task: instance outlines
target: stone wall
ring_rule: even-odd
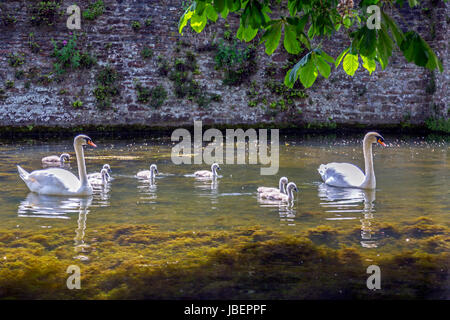
[[[178,20],[182,13],[182,0],[150,1],[122,0],[105,0],[106,9],[103,15],[92,21],[83,19],[79,45],[97,57],[98,65],[90,69],[74,70],[59,78],[52,74],[54,61],[52,40],[68,40],[70,31],[66,28],[66,16],[60,16],[54,26],[33,26],[30,22],[32,1],[2,1],[0,8],[0,88],[7,86],[0,100],[0,126],[27,126],[31,125],[58,126],[139,124],[153,126],[173,126],[192,125],[193,120],[203,120],[205,124],[259,124],[277,122],[296,124],[316,122],[332,122],[348,124],[396,124],[407,121],[418,125],[435,112],[442,116],[448,115],[448,81],[447,24],[449,4],[442,1],[422,4],[421,8],[428,7],[431,11],[403,9],[408,26],[414,26],[436,51],[444,65],[444,73],[433,74],[425,69],[406,63],[401,55],[394,54],[387,69],[382,72],[380,67],[371,75],[361,67],[353,78],[345,74],[341,68],[326,79],[319,77],[314,86],[304,91],[308,97],[292,98],[290,110],[282,111],[277,103],[282,99],[268,88],[267,81],[282,81],[286,70],[282,68],[289,57],[280,47],[271,57],[266,56],[262,47],[257,48],[256,71],[240,85],[230,86],[222,84],[223,71],[215,69],[213,44],[223,38],[225,30],[236,31],[238,20],[230,15],[226,23],[222,18],[215,24],[209,24],[201,34],[196,34],[187,27],[182,37],[177,30]],[[193,52],[199,69],[191,75],[205,93],[221,97],[221,101],[210,101],[207,106],[200,107],[196,101],[177,98],[174,93],[174,82],[159,73],[159,66],[164,58],[172,68],[175,57],[184,58],[188,52]],[[99,110],[93,91],[96,85],[95,75],[105,64],[114,67],[120,75],[119,85],[120,95],[113,98],[111,108]],[[156,109],[137,100],[136,81],[149,89],[161,84],[169,94],[163,105]],[[337,34],[336,40],[324,47],[325,51],[335,57],[349,44]],[[8,57],[11,53],[24,54],[24,63],[17,67],[10,66]],[[153,57],[145,60],[140,54],[145,45],[152,49]],[[136,32],[131,26],[131,21],[139,21],[142,27]],[[40,45],[39,52],[32,53],[30,42]],[[75,1],[84,10],[91,1]],[[61,1],[61,8],[66,9],[74,1]],[[84,103],[82,107],[76,108],[71,104],[78,99]],[[152,19],[149,26],[144,25],[147,18]],[[267,69],[270,62],[275,68]]]

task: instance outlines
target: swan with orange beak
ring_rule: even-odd
[[[52,168],[34,171],[29,173],[19,166],[17,166],[21,178],[25,183],[30,191],[40,194],[49,195],[58,195],[85,196],[92,195],[93,191],[87,176],[85,163],[83,146],[86,145],[96,147],[91,138],[85,135],[79,135],[74,138],[74,147],[76,155],[78,167],[79,178],[69,171],[59,168]]]
[[[347,163],[336,163],[336,162],[320,165],[318,171],[323,181],[328,185],[338,187],[345,187],[367,189],[376,189],[376,182],[373,163],[372,144],[377,143],[386,148],[386,145],[384,139],[378,132],[370,132],[365,135],[363,142],[363,151],[365,163],[365,174],[360,168],[353,164]]]

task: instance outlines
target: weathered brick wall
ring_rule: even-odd
[[[341,68],[332,74],[328,80],[319,77],[313,87],[306,90],[307,98],[294,99],[295,108],[290,111],[265,110],[270,103],[279,99],[263,84],[269,79],[282,81],[285,72],[282,68],[288,55],[279,48],[270,58],[265,55],[262,48],[258,52],[256,73],[239,86],[229,86],[222,84],[222,71],[214,69],[214,51],[203,50],[215,40],[223,38],[224,20],[208,25],[201,34],[195,34],[186,27],[183,37],[177,33],[178,20],[182,13],[181,0],[151,1],[119,0],[105,0],[106,9],[103,15],[92,21],[82,20],[82,35],[79,42],[84,49],[96,55],[99,65],[89,70],[76,70],[68,73],[59,81],[51,74],[55,60],[51,55],[53,50],[51,39],[62,40],[69,38],[69,31],[66,27],[66,16],[61,17],[55,26],[31,26],[30,21],[30,1],[1,1],[0,17],[14,16],[16,23],[0,23],[0,88],[5,86],[7,81],[14,81],[13,88],[6,88],[0,103],[0,125],[48,125],[75,126],[83,124],[138,124],[160,126],[192,125],[192,121],[200,119],[209,124],[251,124],[277,121],[294,123],[335,121],[339,123],[392,124],[407,120],[413,123],[421,123],[436,110],[443,117],[448,115],[448,31],[447,24],[449,4],[438,1],[437,6],[426,3],[421,6],[431,8],[431,14],[425,15],[421,9],[405,9],[405,19],[409,26],[414,26],[437,52],[444,64],[444,73],[435,72],[435,77],[427,70],[405,63],[403,56],[394,54],[387,69],[382,72],[379,66],[371,76],[361,66],[353,78],[346,75]],[[183,57],[186,51],[194,52],[200,70],[193,77],[208,93],[221,95],[222,101],[212,102],[206,107],[200,107],[194,102],[187,99],[178,99],[174,93],[173,82],[158,73],[158,55],[171,62],[174,57]],[[101,65],[112,65],[121,76],[119,83],[120,96],[113,99],[112,108],[100,111],[95,104],[96,100],[93,94],[96,73]],[[168,97],[158,110],[138,102],[135,86],[135,80],[150,88],[160,84],[168,91]],[[335,57],[348,45],[347,41],[340,41],[341,36],[337,35],[336,40],[324,47],[325,51]],[[25,63],[17,68],[9,67],[8,58],[9,53],[25,53]],[[154,55],[151,59],[143,59],[139,53],[145,45],[153,49]],[[29,44],[30,31],[34,34],[33,41],[40,45],[40,52],[32,54]],[[256,94],[267,98],[256,106],[248,106]],[[279,69],[268,77],[266,66],[271,61]],[[228,20],[231,32],[235,32],[238,20],[230,16]],[[130,24],[134,19],[142,24],[141,30],[134,31]],[[78,110],[71,105],[74,100],[81,100],[84,106]],[[33,78],[26,72],[35,66],[39,73]],[[24,79],[16,79],[16,70],[24,70]],[[75,1],[84,10],[90,1]],[[74,1],[62,1],[62,8],[68,8]],[[151,18],[151,26],[144,26],[146,18]]]

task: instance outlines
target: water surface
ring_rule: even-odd
[[[29,171],[41,168],[41,157],[68,152],[72,157],[68,169],[78,176],[71,140],[50,141],[41,142],[34,140],[18,143],[4,143],[0,145],[0,218],[2,232],[24,232],[41,234],[47,230],[66,228],[74,231],[64,236],[70,243],[67,247],[74,262],[91,263],[101,259],[101,255],[93,255],[88,246],[102,247],[94,233],[106,226],[155,226],[162,232],[230,232],[257,227],[284,236],[308,236],[316,243],[323,238],[329,248],[353,247],[371,257],[385,257],[410,250],[414,252],[424,248],[410,236],[399,235],[395,237],[380,226],[395,226],[402,229],[425,218],[431,230],[427,237],[446,235],[444,240],[448,245],[448,235],[450,204],[449,192],[450,164],[448,157],[449,146],[447,142],[415,138],[402,139],[386,136],[387,148],[374,145],[374,158],[377,189],[372,191],[328,187],[321,182],[317,169],[320,164],[331,162],[351,162],[363,168],[361,137],[338,138],[334,137],[281,137],[279,173],[275,176],[260,176],[260,165],[242,165],[222,164],[218,182],[200,181],[190,176],[195,170],[208,169],[208,165],[174,165],[170,159],[172,144],[167,138],[110,141],[98,139],[91,135],[98,148],[85,150],[88,173],[99,171],[104,163],[111,164],[113,181],[105,188],[96,188],[93,196],[85,198],[42,196],[30,192],[17,174],[16,164]],[[256,189],[260,186],[276,186],[281,175],[296,183],[300,191],[292,205],[258,200]],[[159,173],[154,184],[136,178],[135,174],[141,170],[148,170],[151,163],[157,164]],[[48,246],[45,251],[52,256],[57,248]],[[330,233],[337,235],[330,240],[325,239]],[[439,252],[449,253],[445,246]],[[319,237],[314,236],[319,226]],[[432,226],[439,226],[436,232]]]

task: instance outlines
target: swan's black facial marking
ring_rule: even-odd
[[[85,139],[85,143],[88,145],[92,146],[93,147],[97,147],[89,137],[85,137],[87,138],[83,138]]]
[[[378,143],[383,146],[386,146],[385,142],[383,137],[379,136],[376,136],[377,142]]]

